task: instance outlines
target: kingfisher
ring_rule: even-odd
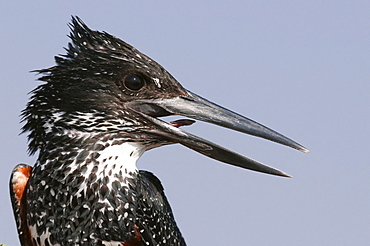
[[[10,195],[21,245],[105,245],[110,246],[161,245],[187,245],[174,219],[173,213],[160,180],[150,172],[137,169],[136,162],[145,151],[161,146],[178,143],[210,158],[242,168],[274,175],[289,177],[286,173],[239,154],[185,131],[181,127],[190,125],[199,120],[270,140],[308,153],[306,148],[290,139],[252,120],[209,101],[184,88],[171,74],[155,61],[125,42],[105,32],[93,31],[76,15],[69,25],[71,32],[69,36],[71,40],[66,49],[66,54],[55,57],[56,66],[39,70],[41,84],[31,92],[30,100],[22,112],[23,132],[28,132],[29,154],[39,153],[34,167],[24,164],[17,165],[12,172],[10,180]],[[179,115],[187,117],[167,123],[161,116]]]

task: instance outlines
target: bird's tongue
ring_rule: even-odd
[[[188,119],[178,119],[180,120],[171,121],[170,124],[171,126],[179,128],[179,127],[184,126],[189,126],[196,122],[196,121]]]

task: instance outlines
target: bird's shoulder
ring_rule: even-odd
[[[32,171],[32,167],[28,165],[24,164],[18,164],[13,170],[11,174],[9,186],[10,186],[10,193],[11,201],[16,222],[17,226],[18,234],[20,241],[22,245],[33,245],[31,241],[31,237],[29,231],[27,227],[25,203],[26,201],[26,192],[28,181],[31,175]]]
[[[180,245],[185,246],[186,244],[176,223],[169,203],[165,195],[161,181],[152,173],[148,171],[141,170],[139,171],[141,183],[139,193],[140,195],[138,204],[139,224],[139,231],[143,240],[151,242],[154,239],[155,244],[164,245]],[[159,237],[163,241],[157,241]]]

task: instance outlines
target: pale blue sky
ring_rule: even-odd
[[[68,41],[70,15],[78,15],[90,28],[108,32],[126,41],[164,66],[186,88],[206,98],[268,126],[299,142],[311,150],[308,155],[277,144],[198,121],[186,130],[293,175],[292,179],[280,178],[244,170],[217,162],[179,145],[164,147],[149,151],[138,162],[139,168],[154,172],[162,182],[180,228],[189,245],[368,245],[370,238],[370,68],[370,1],[188,1],[180,3],[173,1],[108,1],[101,4],[84,1],[1,1],[0,6],[0,67],[1,153],[0,196],[2,203],[0,210],[0,243],[19,245],[8,193],[9,176],[13,167],[20,162],[33,164],[36,157],[27,157],[26,134],[20,135],[19,115],[28,100],[27,93],[37,85],[36,76],[28,71],[54,66],[53,56],[63,53]]]

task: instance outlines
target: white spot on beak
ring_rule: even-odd
[[[161,88],[161,84],[158,82],[161,81],[157,78],[153,78],[153,79],[155,83],[158,88]]]

